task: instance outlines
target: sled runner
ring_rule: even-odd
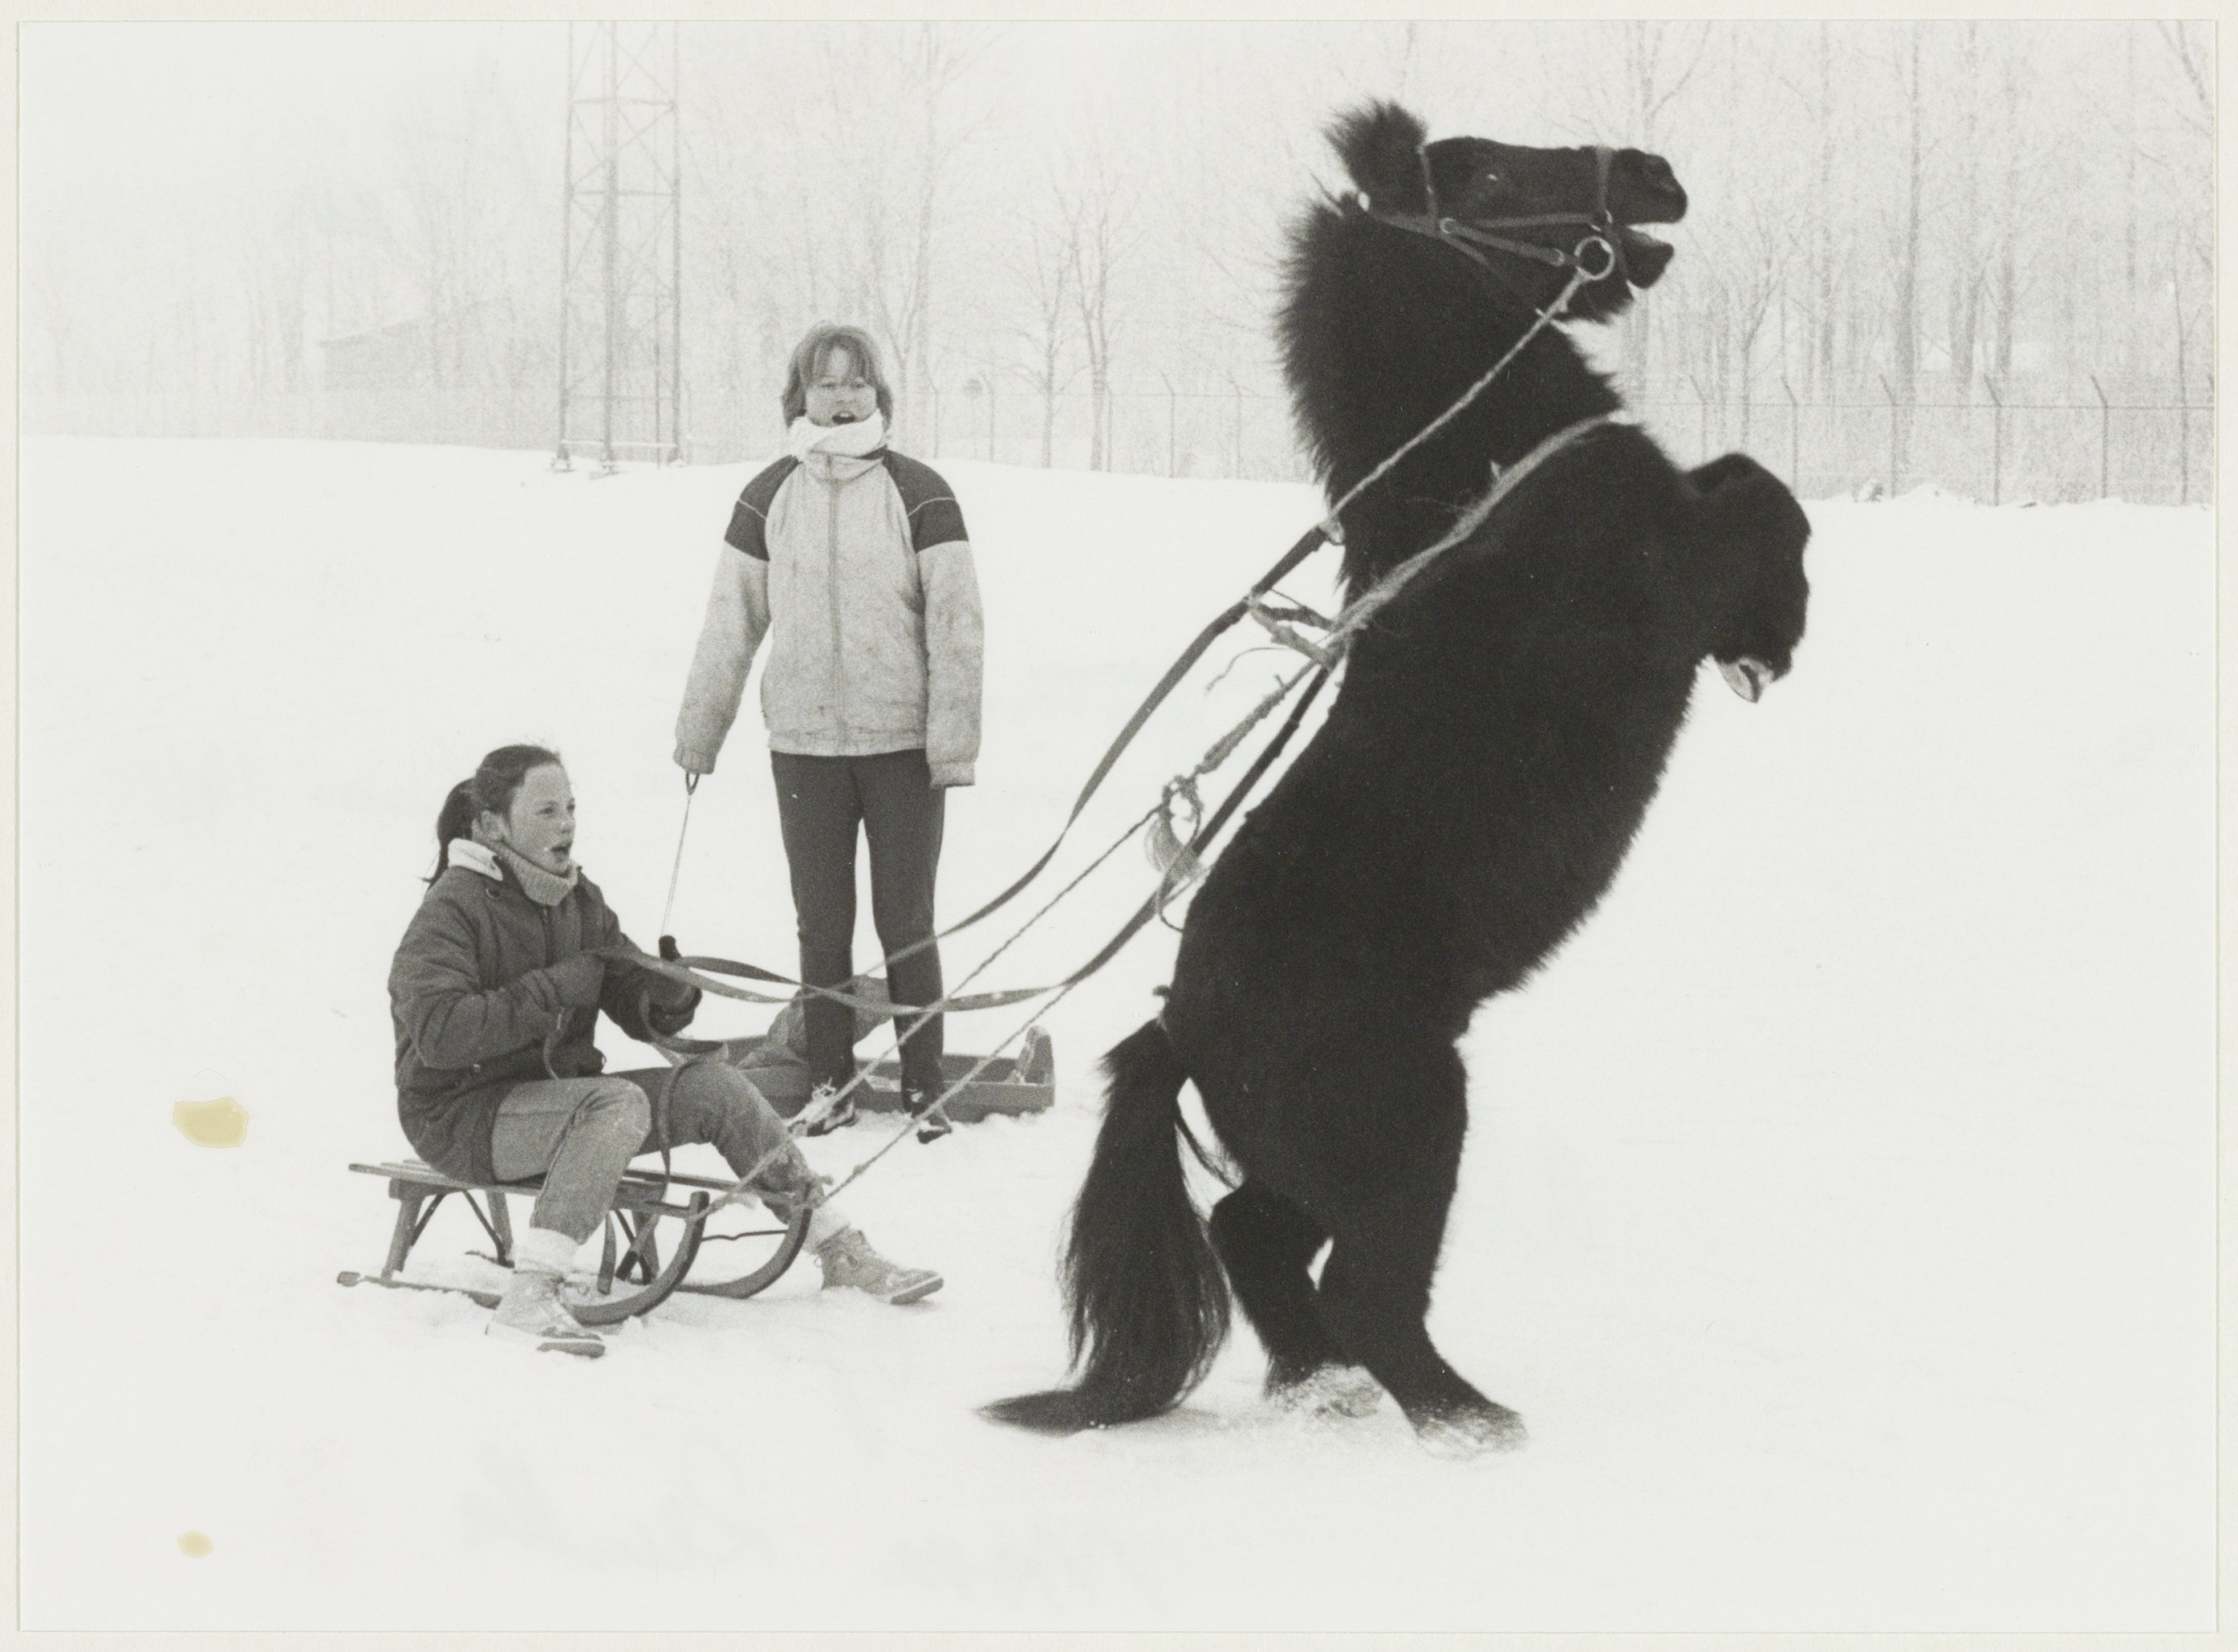
[[[678,1173],[666,1175],[633,1170],[626,1173],[605,1224],[603,1256],[595,1280],[571,1280],[567,1306],[586,1325],[609,1325],[652,1310],[678,1291],[741,1298],[757,1294],[783,1275],[798,1255],[807,1235],[810,1211],[801,1210],[784,1226],[765,1226],[734,1234],[705,1232],[712,1195],[730,1190],[728,1180]],[[386,1178],[399,1208],[387,1259],[378,1275],[346,1271],[337,1275],[340,1285],[372,1284],[387,1288],[453,1292],[494,1308],[498,1293],[399,1277],[438,1206],[455,1193],[490,1237],[494,1252],[472,1252],[509,1269],[513,1241],[506,1195],[535,1196],[542,1188],[541,1178],[504,1183],[468,1181],[446,1175],[416,1160],[350,1166],[352,1172]],[[733,1279],[692,1281],[686,1278],[710,1246],[728,1252],[735,1242],[756,1264]],[[663,1222],[674,1224],[664,1261],[660,1235]],[[635,1280],[636,1289],[616,1291]]]

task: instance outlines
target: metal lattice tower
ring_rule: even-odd
[[[595,454],[604,472],[627,458],[672,463],[684,458],[681,412],[679,54],[675,23],[569,23],[569,62],[560,350],[559,430],[554,466],[567,470],[573,454]]]

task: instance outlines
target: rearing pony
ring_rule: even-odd
[[[1268,1392],[1355,1413],[1388,1390],[1427,1445],[1454,1453],[1521,1442],[1521,1418],[1465,1381],[1432,1345],[1424,1321],[1467,1127],[1467,1077],[1455,1045],[1480,1003],[1524,982],[1589,914],[1612,882],[1654,793],[1705,657],[1749,699],[1788,670],[1804,627],[1806,518],[1784,485],[1745,455],[1680,471],[1639,427],[1610,420],[1563,445],[1356,637],[1327,722],[1220,856],[1189,909],[1165,1009],[1109,1052],[1108,1107],[1070,1224],[1065,1269],[1076,1384],[989,1406],[998,1419],[1060,1432],[1147,1417],[1169,1408],[1206,1372],[1228,1330],[1229,1286],[1268,1353]],[[1520,341],[1578,274],[1569,319],[1608,320],[1664,273],[1672,252],[1637,227],[1678,220],[1687,199],[1664,159],[1636,150],[1526,149],[1467,136],[1428,142],[1416,118],[1386,102],[1342,116],[1330,131],[1355,190],[1312,205],[1294,228],[1281,341],[1295,406],[1331,498],[1340,498],[1447,409]],[[1344,576],[1351,597],[1453,528],[1495,477],[1572,426],[1619,412],[1619,398],[1557,329],[1541,327],[1484,392],[1343,510]],[[1241,1183],[1202,1220],[1184,1186],[1178,1094],[1192,1081]]]

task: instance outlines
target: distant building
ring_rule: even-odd
[[[556,358],[548,322],[500,296],[321,340],[326,434],[341,439],[418,441],[533,448],[552,445],[557,415]]]

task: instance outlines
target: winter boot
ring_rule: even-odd
[[[929,1091],[904,1083],[900,1093],[904,1111],[919,1120],[916,1136],[920,1142],[931,1142],[952,1133],[953,1124],[944,1112],[934,1113],[930,1111],[938,1091]]]
[[[818,1245],[816,1251],[825,1286],[856,1288],[893,1305],[913,1303],[941,1288],[945,1281],[937,1271],[903,1267],[877,1254],[858,1228],[849,1226]]]
[[[849,1089],[842,1097],[840,1086],[827,1080],[816,1085],[801,1114],[803,1134],[818,1137],[853,1123],[857,1114],[854,1090]]]
[[[577,1246],[566,1234],[532,1226],[521,1235],[515,1246],[513,1274],[485,1333],[533,1341],[540,1351],[559,1351],[591,1358],[602,1356],[606,1346],[598,1334],[576,1320],[560,1297],[564,1272]]]
[[[487,1334],[534,1341],[539,1351],[555,1351],[596,1358],[605,1352],[605,1344],[597,1332],[578,1323],[560,1298],[560,1277],[556,1274],[518,1268],[486,1329]]]

